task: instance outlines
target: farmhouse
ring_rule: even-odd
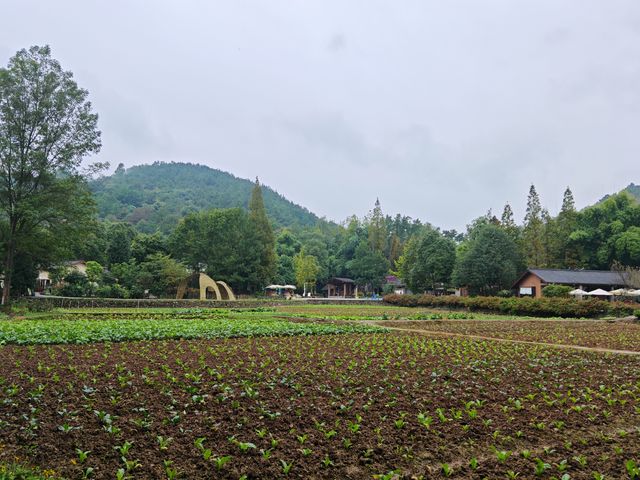
[[[589,290],[602,289],[607,291],[625,286],[624,274],[620,272],[595,270],[574,270],[552,269],[529,269],[514,283],[513,288],[518,296],[525,296],[542,297],[542,290],[545,286],[553,284],[570,286],[577,289]]]
[[[411,293],[407,287],[404,281],[400,279],[394,275],[385,275],[385,281],[383,287],[384,291],[391,291],[395,294],[402,295]]]
[[[354,280],[348,278],[338,277],[334,277],[329,279],[327,284],[322,289],[326,294],[328,298],[335,297],[353,297],[357,295],[357,287]]]
[[[38,293],[43,293],[53,286],[52,281],[50,277],[50,272],[46,270],[40,270],[37,277],[36,281],[35,290]],[[64,263],[63,266],[68,272],[77,272],[86,275],[86,262],[83,260],[73,260]]]

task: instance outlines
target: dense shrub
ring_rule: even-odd
[[[638,310],[634,310],[633,314],[635,317],[640,319],[640,309],[636,309]]]
[[[515,315],[545,317],[590,318],[608,315],[619,317],[630,315],[633,311],[633,306],[620,302],[608,302],[596,299],[579,300],[568,298],[549,297],[545,298],[517,297],[504,298],[496,297],[469,297],[447,296],[417,295],[389,295],[384,297],[385,302],[399,306],[416,307],[430,307],[456,309],[465,309],[469,311],[477,311]]]
[[[512,297],[514,296],[514,292],[512,290],[504,289],[506,290],[501,290],[496,293],[496,296],[505,298]]]
[[[542,290],[543,297],[560,297],[569,298],[569,292],[573,290],[573,288],[569,286],[563,285],[557,285],[554,284],[545,286]]]

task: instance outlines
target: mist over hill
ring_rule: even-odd
[[[247,207],[253,181],[236,177],[229,173],[202,165],[173,162],[156,162],[152,164],[135,166],[125,169],[122,165],[111,175],[102,177],[91,182],[90,186],[97,203],[99,214],[102,219],[129,222],[140,231],[149,233],[159,230],[165,233],[170,232],[182,217],[191,212],[215,208]],[[313,226],[319,219],[315,214],[289,200],[269,187],[263,185],[263,196],[267,213],[276,226],[298,227]]]

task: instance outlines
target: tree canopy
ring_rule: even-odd
[[[88,171],[80,169],[83,158],[100,150],[100,133],[97,127],[97,118],[88,99],[88,92],[77,85],[70,71],[64,71],[59,63],[53,58],[49,46],[36,46],[18,51],[10,60],[8,66],[0,69],[0,238],[4,255],[3,273],[5,278],[2,301],[6,306],[9,302],[16,257],[37,257],[37,263],[51,262],[69,253],[68,247],[79,239],[92,218],[92,198],[87,194],[85,181]],[[45,246],[44,258],[38,258],[38,244]]]

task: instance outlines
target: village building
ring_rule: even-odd
[[[394,275],[386,275],[385,278],[385,282],[382,289],[386,292],[390,292],[399,295],[403,295],[411,293],[403,280]]]
[[[51,288],[57,286],[52,284],[51,275],[49,271],[45,270],[39,270],[38,275],[36,279],[35,290],[36,293],[41,294],[47,292]],[[63,266],[69,273],[74,272],[80,273],[86,276],[86,270],[87,266],[85,260],[73,260],[64,263]]]
[[[323,293],[325,291],[328,298],[335,297],[341,297],[345,298],[357,296],[357,292],[358,290],[355,281],[349,278],[339,277],[334,277],[329,279],[327,284],[322,289]]]
[[[574,289],[591,290],[601,289],[608,291],[626,286],[623,272],[595,270],[574,270],[552,269],[529,269],[514,283],[513,288],[517,296],[529,296],[537,298],[542,297],[542,291],[545,286],[550,285],[563,285],[573,287]]]

